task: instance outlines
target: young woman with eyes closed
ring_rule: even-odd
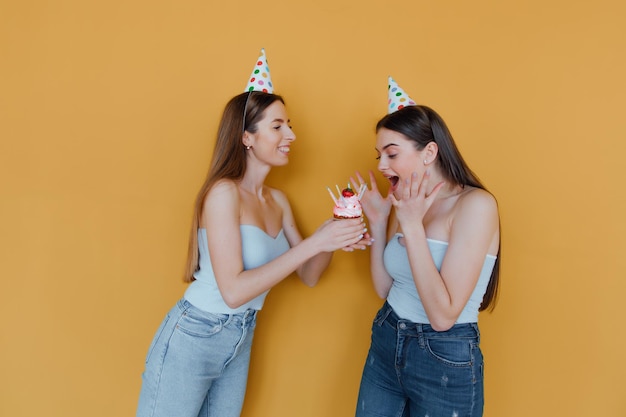
[[[483,411],[483,362],[477,321],[479,311],[494,307],[499,279],[500,229],[497,203],[464,161],[443,119],[431,108],[413,103],[390,77],[389,82],[390,113],[381,119],[376,126],[376,146],[379,170],[391,183],[386,198],[378,190],[373,173],[370,172],[371,189],[361,199],[374,243],[371,248],[371,275],[376,292],[385,302],[373,321],[371,345],[363,372],[356,412],[356,417],[409,416],[449,417],[454,416],[481,416]],[[356,184],[364,184],[366,180],[357,172]],[[397,106],[397,97],[404,98],[405,107]]]

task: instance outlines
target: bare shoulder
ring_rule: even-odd
[[[239,202],[239,195],[237,183],[235,181],[228,179],[221,179],[213,185],[204,198],[202,212],[222,213],[225,211],[231,211],[238,212]]]
[[[487,191],[479,188],[469,187],[462,192],[456,205],[452,223],[450,242],[455,241],[466,242],[465,250],[469,247],[479,248],[483,247],[487,253],[494,255],[498,254],[499,236],[499,216],[497,202],[494,196]],[[478,243],[482,241],[484,246]]]
[[[289,201],[286,195],[283,191],[280,190],[275,188],[267,187],[268,190],[273,199],[279,204],[282,208],[289,207]]]
[[[237,193],[238,191],[237,185],[235,181],[230,179],[220,179],[213,185],[207,194],[207,196],[212,195],[221,195],[225,193]]]
[[[298,230],[290,204],[286,195],[283,191],[268,187],[269,192],[280,210],[281,223],[284,231],[291,246],[294,246],[300,242],[302,238]]]
[[[460,195],[457,204],[457,209],[463,212],[467,211],[471,212],[478,211],[483,213],[488,212],[497,213],[497,203],[495,197],[489,192],[483,189],[475,187],[467,187]]]

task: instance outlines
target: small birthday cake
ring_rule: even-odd
[[[341,191],[337,185],[336,187],[340,197],[335,197],[335,196],[329,187],[328,190],[335,204],[333,208],[333,214],[335,219],[345,219],[360,218],[362,215],[362,207],[360,201],[362,195],[365,190],[364,186],[360,189],[358,193],[355,193],[348,183],[348,186]]]

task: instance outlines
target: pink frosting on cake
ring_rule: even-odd
[[[335,218],[358,218],[362,216],[362,208],[358,196],[354,195],[350,197],[343,197],[338,199],[333,209],[333,213]]]

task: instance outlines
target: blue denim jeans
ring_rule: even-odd
[[[447,331],[437,332],[429,325],[415,323],[400,319],[386,301],[375,317],[372,328],[372,340],[362,377],[356,412],[356,417],[475,417],[482,416],[484,400],[483,393],[483,358],[479,346],[480,334],[476,323],[458,324]]]
[[[137,413],[137,417],[236,417],[240,415],[246,387],[251,347],[256,320],[256,309],[237,314],[212,314],[198,309],[182,298],[168,313],[159,328],[148,351]]]

